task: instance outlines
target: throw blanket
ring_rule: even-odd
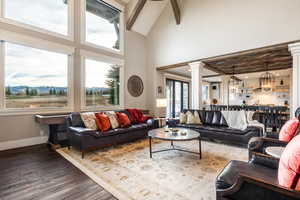
[[[235,129],[244,130],[248,127],[247,118],[246,120],[246,115],[245,111],[221,111],[229,127]]]
[[[132,123],[145,123],[147,120],[152,118],[152,117],[144,115],[140,110],[136,109],[127,109],[127,110],[131,116]]]

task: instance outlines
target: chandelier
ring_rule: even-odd
[[[268,64],[267,62],[265,63],[266,67],[266,72],[261,75],[259,79],[260,87],[265,91],[269,91],[273,89],[275,81],[275,76],[271,73],[268,71]]]
[[[231,78],[230,76],[229,85],[231,90],[231,94],[232,93],[234,94],[238,92],[238,88],[241,81],[241,80],[236,77],[235,74],[235,66],[231,67],[233,68],[233,72]]]

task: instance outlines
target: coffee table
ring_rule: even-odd
[[[149,144],[150,158],[152,158],[152,154],[167,151],[171,151],[173,150],[185,152],[199,155],[200,160],[202,158],[201,145],[201,140],[200,133],[190,129],[181,128],[177,128],[175,129],[179,131],[176,133],[171,131],[167,132],[165,128],[161,128],[157,129],[149,130],[148,134],[149,140]],[[199,142],[199,152],[195,152],[178,148],[174,146],[174,142],[191,141],[193,140],[198,140]],[[162,140],[166,141],[170,141],[171,143],[171,148],[161,150],[153,151],[152,148],[152,140],[154,139]],[[186,133],[187,134],[182,134],[182,133]]]

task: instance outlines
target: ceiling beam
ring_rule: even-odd
[[[126,26],[127,30],[131,30],[138,17],[145,5],[147,0],[138,0],[138,1],[133,10],[127,22]]]
[[[174,17],[175,15],[176,24],[179,25],[181,21],[181,16],[180,9],[178,3],[178,1],[176,0],[170,0],[171,2],[171,4],[173,9]]]
[[[275,45],[248,50],[246,50],[238,52],[226,54],[224,55],[211,57],[207,58],[197,59],[179,63],[169,65],[165,66],[157,67],[157,70],[161,70],[171,68],[175,68],[179,67],[186,66],[190,63],[202,61],[203,62],[213,62],[218,61],[223,59],[226,60],[226,59],[239,56],[243,56],[255,53],[260,53],[260,52],[276,50],[283,49],[287,49],[289,44],[293,43],[300,42],[300,40],[295,40],[297,41],[292,41]]]

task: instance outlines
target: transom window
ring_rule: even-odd
[[[2,42],[5,50],[4,56],[5,86],[5,100],[4,107],[8,109],[39,108],[51,107],[55,108],[60,107],[68,107],[68,60],[69,56],[65,54],[52,52],[21,45],[7,42]]]
[[[85,103],[87,107],[108,107],[120,105],[120,66],[118,65],[89,59],[85,59]]]
[[[69,3],[73,0],[29,0],[31,1],[23,0],[3,0],[3,17],[23,24],[28,25],[35,27],[40,28],[53,32],[58,33],[65,36],[70,35],[69,24]]]
[[[121,35],[120,27],[121,11],[113,6],[101,0],[86,0],[85,25],[85,41],[89,43],[99,46],[111,49],[120,50],[120,39]]]

